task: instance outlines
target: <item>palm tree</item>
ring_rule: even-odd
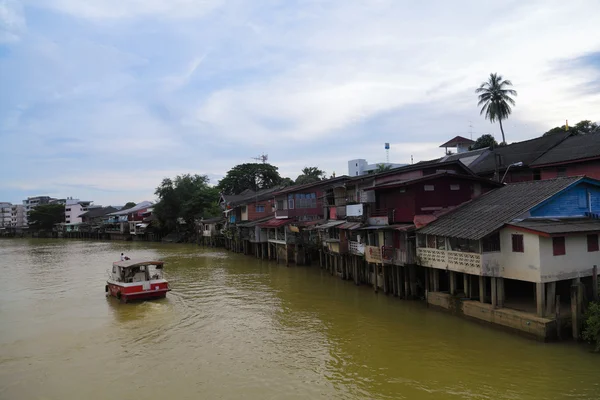
[[[478,99],[479,99],[478,106],[483,106],[479,114],[485,114],[485,118],[492,123],[498,120],[502,134],[503,142],[506,143],[504,131],[503,132],[502,120],[507,119],[511,112],[511,105],[514,106],[515,102],[510,96],[517,96],[517,91],[507,88],[513,86],[509,80],[504,80],[502,76],[495,73],[491,73],[487,81],[482,83],[475,93],[479,94]]]
[[[375,173],[378,173],[387,171],[391,169],[392,167],[392,166],[388,164],[387,165],[384,163],[380,163],[382,164],[377,164],[377,168],[375,171]]]

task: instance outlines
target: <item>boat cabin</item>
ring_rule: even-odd
[[[154,280],[163,279],[163,266],[164,262],[160,261],[147,261],[127,260],[113,263],[111,275],[111,279],[117,282],[130,283]]]

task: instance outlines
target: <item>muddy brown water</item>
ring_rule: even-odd
[[[189,245],[53,240],[0,239],[0,399],[309,399],[318,398],[361,399],[600,399],[600,357],[577,345],[540,343],[430,309],[419,302],[401,301],[329,276],[316,267],[286,267],[241,255]],[[157,258],[166,261],[165,273],[173,289],[165,300],[124,305],[104,296],[105,272],[122,251],[133,258]]]

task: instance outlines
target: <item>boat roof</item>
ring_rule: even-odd
[[[124,260],[126,261],[122,261],[114,262],[113,265],[116,266],[123,268],[130,268],[139,266],[152,265],[158,265],[162,266],[164,263],[163,261],[145,260]]]

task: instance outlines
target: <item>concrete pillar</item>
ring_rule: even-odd
[[[479,299],[481,303],[485,303],[486,295],[486,277],[482,276],[479,276]]]
[[[404,274],[403,270],[407,267],[398,267],[397,275],[399,290],[399,297],[404,298],[406,298],[405,285],[404,278]]]
[[[471,294],[470,279],[470,275],[469,275],[465,273],[463,275],[463,285],[465,297],[470,298]]]
[[[491,300],[492,308],[496,308],[497,306],[497,278],[495,277],[491,277]]]
[[[405,298],[408,299],[411,297],[411,291],[409,275],[408,266],[405,266],[404,269],[404,284],[405,294]]]
[[[503,308],[505,303],[505,295],[504,282],[504,278],[498,278],[496,279],[497,291],[497,307],[499,308]]]
[[[416,298],[417,294],[417,283],[416,270],[414,265],[410,265],[409,268],[410,284],[411,296],[412,298]]]
[[[426,268],[425,273],[425,298],[427,304],[430,285],[430,273],[429,269],[425,267]]]
[[[384,264],[382,265],[383,283],[383,288],[384,294],[388,294],[388,273],[387,275],[388,266]]]
[[[536,283],[536,296],[537,310],[537,314],[540,318],[545,316],[545,283]]]
[[[571,308],[572,330],[572,334],[574,339],[579,341],[580,337],[581,324],[582,320],[581,315],[580,298],[582,298],[582,287],[581,283],[574,283],[571,287]]]
[[[450,288],[449,290],[451,295],[455,295],[456,293],[457,283],[456,276],[456,272],[452,271],[449,271],[449,284]]]
[[[378,291],[378,277],[377,264],[373,264],[373,277],[372,281],[375,293],[379,292]]]
[[[545,315],[550,316],[555,312],[556,304],[555,306],[556,294],[556,282],[548,282],[550,283],[546,283],[546,308]]]
[[[599,297],[598,276],[598,272],[597,265],[594,265],[592,269],[592,285],[593,301],[597,302],[599,301]]]
[[[439,271],[437,268],[433,268],[433,291],[435,292],[439,292]]]

